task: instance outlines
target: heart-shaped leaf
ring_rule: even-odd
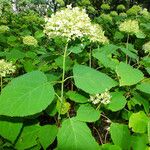
[[[12,80],[7,86],[3,89],[2,94],[0,97],[0,115],[11,116],[24,116],[33,115],[37,113],[39,113],[47,107],[52,101],[54,97],[54,90],[52,86],[47,82],[47,78],[46,77],[42,72],[38,71],[34,71],[29,73],[28,73]]]

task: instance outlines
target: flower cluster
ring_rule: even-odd
[[[0,33],[4,33],[8,31],[9,31],[9,27],[5,25],[1,25],[0,28]]]
[[[24,37],[23,38],[23,43],[30,46],[37,46],[37,42],[38,43],[36,39],[32,36],[26,36]]]
[[[93,95],[95,96],[90,96],[90,100],[88,101],[90,101],[94,104],[102,103],[102,104],[106,105],[110,103],[111,96],[108,90],[107,89],[104,93]]]
[[[126,13],[129,15],[138,15],[138,12],[139,14],[142,9],[140,6],[134,5],[133,7],[129,9]]]
[[[120,11],[125,10],[125,6],[122,4],[121,4],[117,6],[117,10],[118,10]]]
[[[0,75],[1,77],[5,77],[5,76],[15,72],[16,67],[12,65],[12,63],[11,62],[7,62],[3,59],[1,59],[0,62]]]
[[[127,14],[123,12],[118,14],[120,15],[119,16],[126,18],[127,16]]]
[[[146,43],[143,45],[143,48],[146,53],[150,53],[150,41]]]
[[[101,7],[103,10],[110,10],[110,5],[108,4],[102,4]]]
[[[135,34],[140,31],[139,28],[138,21],[134,20],[127,20],[123,22],[122,22],[119,27],[119,30],[126,33],[131,34]]]
[[[112,22],[112,17],[108,14],[104,14],[104,13],[100,15],[101,18],[106,21],[111,22]]]
[[[111,11],[110,14],[112,16],[118,16],[118,13],[115,11]]]
[[[104,43],[108,42],[107,38],[104,36],[104,32],[102,30],[101,26],[92,24],[90,19],[86,13],[85,14],[85,10],[81,10],[80,8],[76,7],[72,8],[69,4],[66,9],[56,12],[56,14],[51,15],[51,18],[47,18],[46,20],[47,22],[45,26],[44,33],[46,33],[47,34],[49,38],[62,37],[64,37],[70,40],[72,39],[73,40],[77,38],[81,38],[85,37],[89,38],[92,42],[97,42]]]

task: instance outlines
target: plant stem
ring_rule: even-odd
[[[2,83],[3,85],[2,80],[2,76],[0,76],[0,88],[2,93],[2,85],[3,87]]]
[[[92,61],[92,57],[91,59],[92,55],[91,57],[92,53],[91,55],[92,51],[91,53],[91,48],[90,46],[89,58],[89,67],[91,67]]]
[[[65,79],[64,81],[65,77],[65,73],[66,65],[65,67],[66,61],[67,52],[68,44],[68,40],[67,42],[64,50],[63,59],[63,69],[62,76],[61,89],[61,94],[60,99],[61,97],[61,106],[59,112],[58,119],[60,119],[60,114],[62,109],[64,98],[64,85]]]
[[[126,48],[128,52],[128,48],[129,38],[129,33],[127,36]],[[128,62],[128,55],[126,53],[126,65]]]

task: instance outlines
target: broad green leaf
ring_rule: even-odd
[[[144,109],[147,115],[149,112],[149,108],[150,110],[149,106],[149,102],[148,99],[147,99],[143,97],[139,94],[137,93],[132,94],[134,95],[132,99],[130,99],[134,102],[136,102],[136,104],[143,105]]]
[[[76,119],[80,121],[89,122],[93,122],[97,121],[100,117],[100,113],[102,113],[98,110],[97,110],[90,105],[91,104],[82,104],[77,111],[77,114]]]
[[[148,121],[148,139],[150,145],[150,118]]]
[[[95,70],[89,67],[82,65],[75,65],[73,69],[73,74],[75,82],[75,84],[77,87],[90,94],[95,94],[104,92],[107,89],[108,90],[117,85],[117,82],[115,81],[105,74]]]
[[[123,150],[117,145],[113,145],[109,143],[107,144],[103,144],[102,146],[102,150]]]
[[[143,39],[147,36],[141,31],[137,32],[135,33],[137,34],[135,34],[137,38]]]
[[[111,110],[112,111],[118,111],[124,108],[125,107],[127,100],[126,102],[126,98],[122,95],[124,94],[120,92],[115,92],[111,93],[111,95],[112,97],[110,102],[107,108]]]
[[[117,65],[119,64],[117,63],[119,63],[117,59],[113,59],[111,54],[106,54],[109,52],[105,51],[96,50],[93,52],[93,56],[98,59],[101,64],[105,66],[103,67],[110,68],[113,70],[115,70]]]
[[[58,128],[54,125],[44,125],[46,126],[41,126],[39,130],[39,135],[38,133],[39,140],[41,144],[44,149],[45,150],[46,150],[47,147],[51,144],[52,144],[56,137],[58,130]]]
[[[21,50],[16,49],[12,49],[9,53],[6,54],[6,58],[9,60],[12,60],[17,61],[19,59],[23,59],[25,57],[25,53],[20,51]]]
[[[80,44],[79,44],[75,46],[71,46],[68,50],[69,51],[76,54],[81,53],[83,51],[84,45],[83,46]]]
[[[142,80],[144,79],[144,75],[140,70],[136,69],[135,69],[131,66],[128,64],[126,64],[122,62],[117,66],[116,72],[119,78],[120,86],[126,86],[124,85],[129,86],[136,84]]]
[[[127,125],[116,123],[112,123],[110,127],[110,130],[111,138],[114,144],[119,146],[123,149],[121,150],[130,150],[130,143],[131,139],[130,132]]]
[[[0,115],[13,116],[25,116],[32,115],[38,113],[39,113],[43,110],[53,101],[54,97],[54,90],[52,86],[47,82],[47,78],[46,77],[42,72],[38,71],[34,71],[21,76],[12,80],[2,91],[2,93],[0,97]]]
[[[57,137],[58,141],[58,145],[57,150],[90,150],[98,150],[100,149],[98,144],[95,140],[91,133],[90,129],[87,127],[86,123],[82,122],[79,121],[74,118],[70,118],[72,119],[68,119],[64,121],[63,120],[62,126],[59,130]]]
[[[88,102],[88,99],[82,95],[78,93],[75,91],[68,91],[66,94],[69,98],[71,100],[78,103],[84,103]]]
[[[120,47],[120,50],[124,53],[130,57],[134,59],[137,59],[138,58],[137,54],[133,52],[128,48],[128,49],[124,47]]]
[[[147,135],[145,134],[141,134],[140,136],[140,134],[136,136],[132,136],[131,141],[131,146],[133,150],[146,150],[148,142]]]
[[[35,38],[39,39],[45,36],[44,32],[42,30],[38,30],[37,32],[36,30],[34,37],[35,35]]]
[[[143,92],[150,94],[150,80],[147,80],[149,81],[143,82],[141,83],[136,86],[136,90],[137,89]]]
[[[55,61],[56,65],[62,69],[63,67],[62,63],[63,65],[63,56],[60,56],[56,58]],[[65,62],[66,66],[66,70],[69,70],[70,69],[72,64],[73,64],[72,60],[68,57],[66,59],[66,64]]]
[[[12,142],[13,143],[16,139],[22,127],[22,123],[16,122],[11,122],[11,119],[10,121],[8,120],[9,121],[3,120],[0,119],[0,135],[4,138]]]
[[[129,121],[129,127],[132,128],[132,131],[138,133],[145,133],[147,130],[148,121],[148,117],[146,115],[143,111],[141,111],[137,113],[134,113],[130,116]]]
[[[39,126],[37,124],[33,124],[33,125],[26,126],[24,127],[20,136],[16,143],[15,148],[19,150],[24,150],[26,149],[34,146],[37,145],[37,140],[38,136]]]

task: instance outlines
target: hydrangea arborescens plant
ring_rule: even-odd
[[[5,76],[15,72],[15,68],[16,68],[11,62],[7,62],[3,59],[1,60],[0,61],[0,76],[3,77],[7,77]]]
[[[139,28],[138,21],[136,20],[127,20],[123,22],[122,22],[119,27],[119,30],[126,33],[131,34],[135,34],[140,31]]]
[[[81,38],[86,37],[90,39],[93,42],[107,43],[108,41],[108,39],[104,36],[104,32],[101,27],[101,26],[93,24],[92,24],[90,19],[83,8],[82,11],[80,8],[76,7],[72,8],[69,4],[66,9],[59,11],[52,15],[51,18],[46,18],[46,23],[44,32],[48,35],[49,38],[60,37],[64,37],[70,40],[73,40],[77,38]]]
[[[23,42],[25,45],[32,46],[37,46],[37,42],[38,43],[36,39],[32,36],[27,36],[23,37]]]
[[[46,23],[44,31],[45,35],[46,33],[50,39],[53,38],[57,37],[66,38],[67,41],[66,44],[63,57],[63,69],[61,85],[61,95],[62,96],[58,97],[61,103],[59,114],[59,116],[64,102],[64,92],[65,72],[65,65],[67,54],[67,49],[69,41],[74,40],[77,38],[80,39],[84,38],[84,37],[89,39],[92,42],[96,42],[104,44],[104,43],[108,43],[108,39],[104,36],[104,31],[103,31],[101,26],[97,24],[93,24],[92,25],[91,20],[86,13],[84,9],[81,9],[77,7],[72,8],[72,7],[70,4],[68,7],[63,10],[56,12],[56,14],[51,15],[51,18],[46,18]]]
[[[11,74],[15,72],[16,68],[12,63],[13,62],[8,62],[3,59],[1,59],[0,62],[0,86],[2,91],[2,84],[3,86],[2,79],[3,77],[7,77],[6,76]]]

